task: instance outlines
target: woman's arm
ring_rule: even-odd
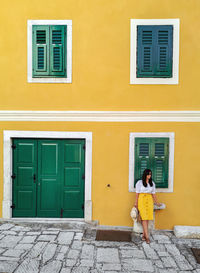
[[[134,206],[137,207],[138,207],[138,201],[139,193],[136,193],[136,198]]]
[[[161,204],[157,202],[157,199],[156,194],[152,194],[152,195],[154,202],[157,206],[161,206]]]

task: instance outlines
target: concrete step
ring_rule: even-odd
[[[50,228],[69,229],[84,230],[87,228],[92,228],[97,227],[98,223],[98,221],[85,222],[84,220],[71,219],[67,219],[53,218],[52,219],[46,218],[16,218],[8,219],[0,218],[0,224],[6,223],[10,223],[20,225],[27,226],[31,227],[35,229],[40,229],[41,227]]]
[[[195,238],[200,239],[200,226],[184,226],[176,225],[178,226],[174,226],[174,233],[177,238]]]

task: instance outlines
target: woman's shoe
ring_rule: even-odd
[[[142,235],[142,241],[145,241],[146,239],[144,235]]]
[[[146,243],[149,244],[150,244],[150,242],[149,238],[146,238]]]

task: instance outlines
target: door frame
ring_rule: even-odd
[[[33,138],[37,139],[41,138],[56,139],[85,139],[85,189],[84,212],[84,221],[92,221],[92,202],[91,197],[92,175],[92,132],[71,132],[49,131],[23,131],[3,130],[3,169],[4,173],[3,188],[3,195],[2,214],[3,218],[8,219],[12,219],[12,211],[11,207],[12,203],[12,177],[11,179],[12,171],[12,138]],[[74,218],[79,220],[81,218]],[[65,218],[68,220],[70,218]]]

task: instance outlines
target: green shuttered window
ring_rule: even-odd
[[[172,61],[173,53],[173,25],[138,25],[137,28],[137,78],[172,78],[172,67],[173,59]]]
[[[144,169],[148,168],[152,170],[152,178],[155,183],[157,188],[168,188],[168,177],[169,155],[169,138],[135,138],[135,171],[134,184],[139,180],[143,177],[142,176]]]
[[[67,77],[66,68],[66,41],[67,25],[33,25],[32,32],[32,55],[33,61],[32,59],[33,67],[33,77]]]

